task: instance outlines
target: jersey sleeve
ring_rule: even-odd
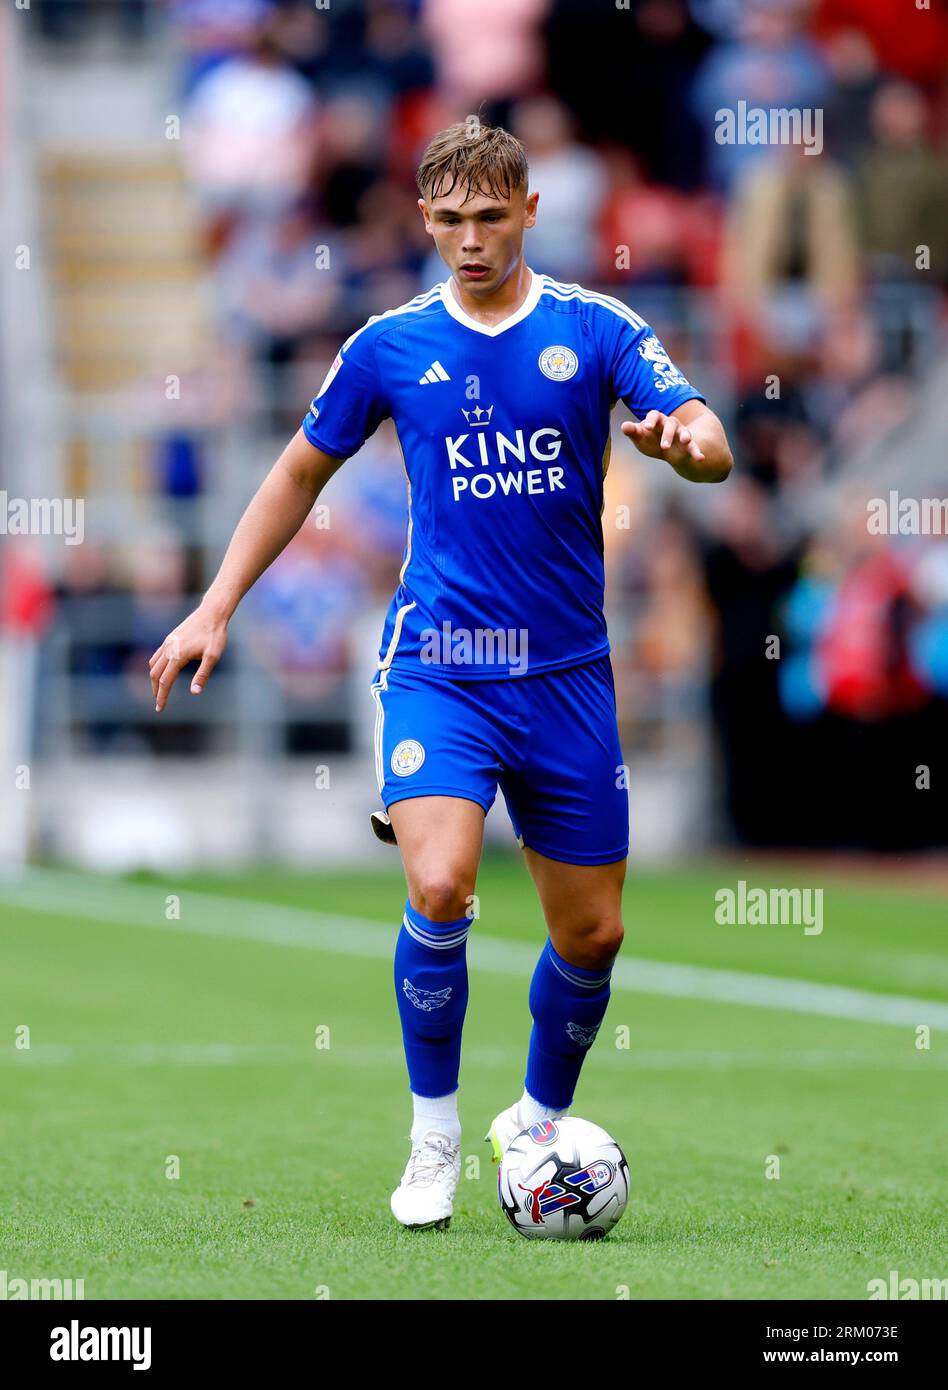
[[[346,341],[336,356],[302,423],[303,432],[313,445],[333,457],[345,459],[356,453],[390,413],[375,360],[375,336],[361,331]]]
[[[609,313],[614,322],[608,344],[608,362],[612,400],[621,399],[640,420],[653,408],[667,414],[691,398],[705,403],[705,397],[694,388],[682,372],[670,359],[663,345],[651,326],[629,312],[628,316]]]

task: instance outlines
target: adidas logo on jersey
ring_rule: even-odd
[[[451,378],[437,359],[419,379],[419,384],[430,384],[440,382],[449,381]]]

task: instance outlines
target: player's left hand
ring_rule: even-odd
[[[674,468],[690,460],[701,462],[705,456],[694,439],[691,430],[674,415],[667,415],[652,409],[641,422],[622,422],[621,430],[632,442],[639,451],[649,457],[666,459]]]

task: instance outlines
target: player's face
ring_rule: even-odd
[[[523,190],[516,191],[506,200],[481,193],[468,198],[466,188],[455,188],[450,194],[427,201],[419,199],[427,230],[433,237],[440,255],[460,284],[473,293],[487,295],[503,283],[522,255],[524,231],[535,224],[538,192],[526,196]]]

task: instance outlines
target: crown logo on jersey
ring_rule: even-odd
[[[490,422],[493,410],[493,404],[485,409],[478,405],[471,412],[462,408],[462,412],[468,425],[472,427],[482,427],[487,426]]]

